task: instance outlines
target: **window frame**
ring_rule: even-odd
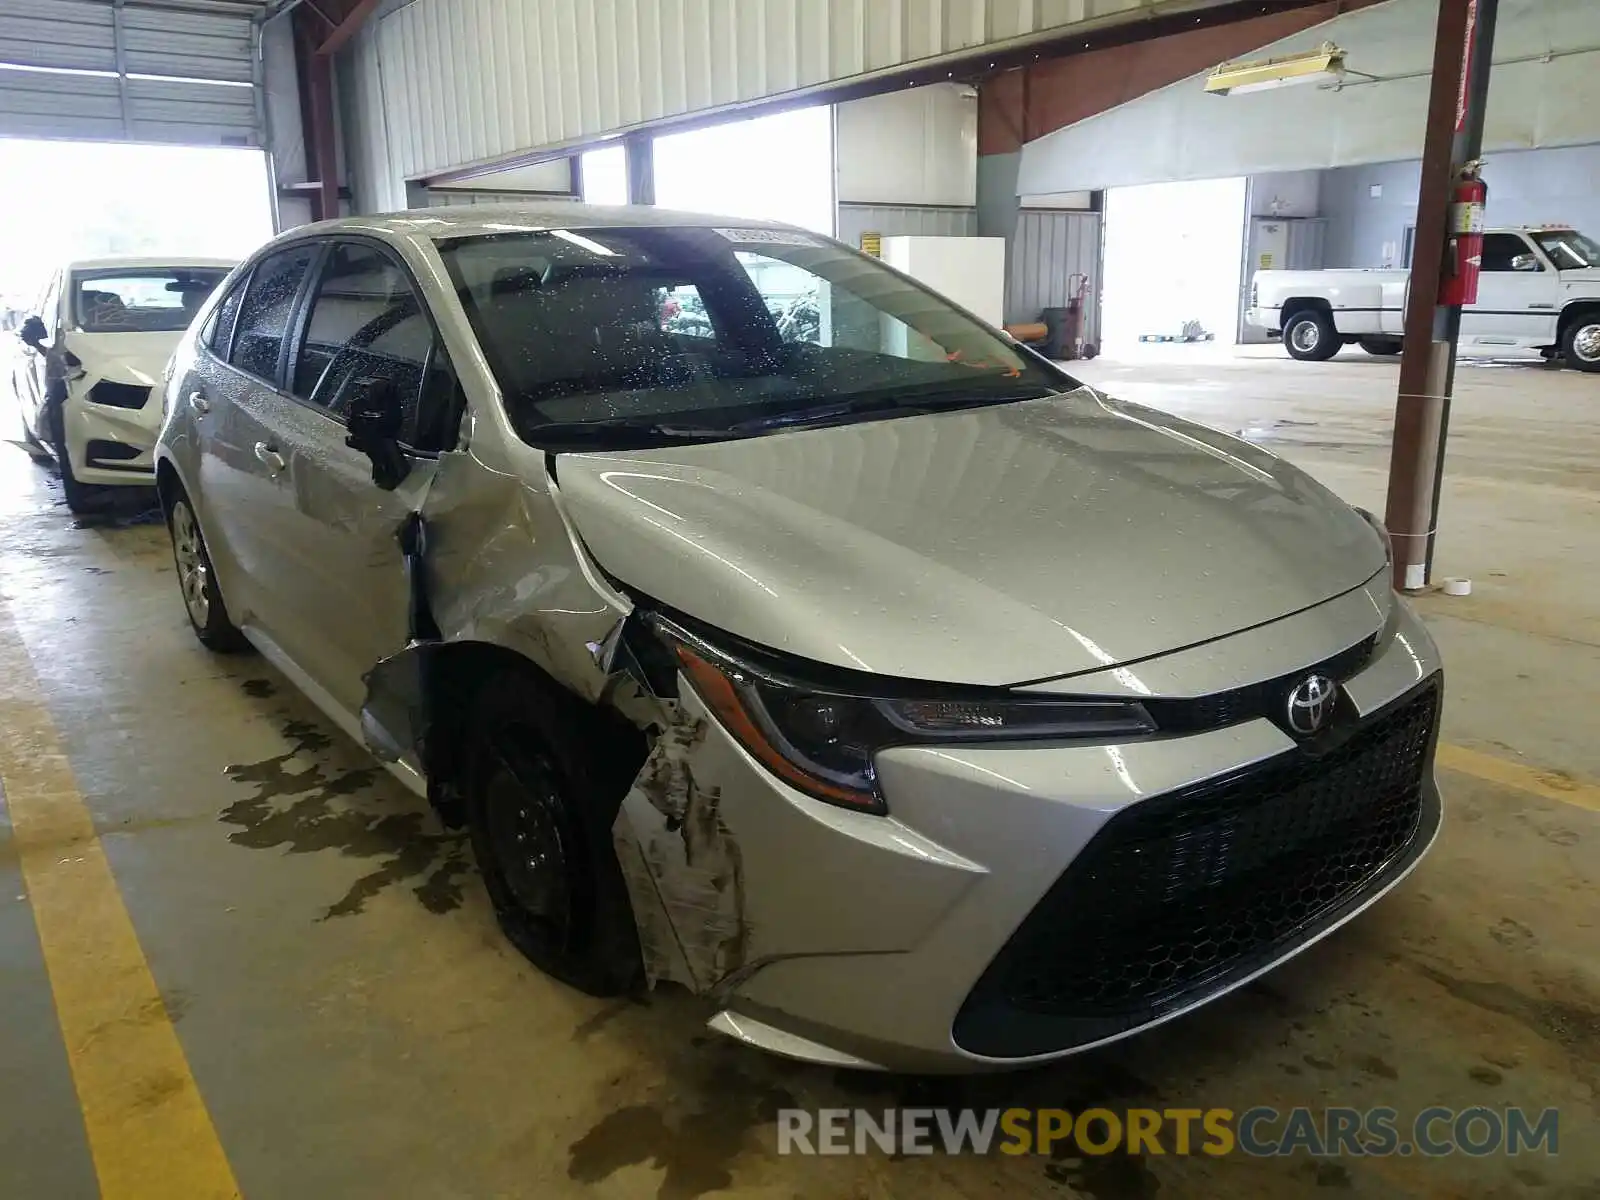
[[[449,355],[439,322],[415,273],[397,250],[383,239],[364,234],[335,232],[304,240],[320,244],[320,251],[308,273],[285,337],[285,354],[280,361],[278,389],[282,395],[309,410],[318,413],[341,428],[349,427],[345,419],[328,408],[296,394],[290,386],[292,365],[297,361],[307,333],[322,275],[339,244],[354,244],[373,250],[390,261],[401,272],[432,332],[429,352],[422,365],[417,404],[420,410],[421,393],[434,366],[436,353],[442,349]],[[442,451],[422,449],[401,441],[399,446],[408,454],[418,458],[436,459]],[[451,372],[464,399],[465,385],[452,357]]]
[[[1506,230],[1500,230],[1484,233],[1485,250],[1489,238],[1509,238],[1522,244],[1521,254],[1530,255],[1538,266],[1538,272],[1516,271],[1508,266],[1504,269],[1480,267],[1480,273],[1489,274],[1524,274],[1543,273],[1551,269],[1547,263],[1541,247],[1529,237],[1520,231]],[[1505,260],[1508,264],[1517,255],[1513,254]]]
[[[254,277],[256,263],[251,262],[242,271],[232,287],[220,293],[202,329],[199,341],[204,350],[216,358],[224,365],[231,366],[230,358],[233,336],[237,328],[237,311],[228,331],[228,346],[219,351],[215,340],[222,311],[235,294],[239,295],[241,308],[249,285]]]
[[[304,301],[306,285],[318,270],[326,248],[317,238],[302,238],[280,243],[272,243],[246,265],[236,286],[245,290],[241,296],[240,309],[229,332],[229,345],[224,353],[208,342],[206,349],[217,363],[244,378],[268,386],[281,393],[285,359],[284,352]],[[233,363],[231,359],[244,303],[263,263],[282,254],[295,252],[310,247],[312,256],[290,307],[289,318],[276,366],[276,379],[266,379]],[[231,288],[219,301],[213,317],[234,293]],[[215,332],[214,322],[211,332]]]

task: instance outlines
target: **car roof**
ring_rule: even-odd
[[[159,256],[108,256],[99,258],[82,259],[68,263],[66,269],[72,273],[113,269],[148,269],[202,267],[230,269],[237,265],[238,260],[205,257]]]
[[[689,227],[730,227],[793,230],[798,227],[778,222],[731,216],[664,209],[651,206],[598,206],[565,201],[541,201],[435,207],[377,215],[341,218],[296,228],[293,234],[373,233],[427,240],[566,228]]]

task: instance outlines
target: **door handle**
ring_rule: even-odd
[[[211,404],[202,391],[197,390],[190,392],[189,401],[193,409],[198,413],[202,415],[209,413],[211,409]]]
[[[269,474],[274,476],[282,472],[286,468],[286,463],[282,456],[264,442],[257,442],[254,447],[255,457],[268,468]]]

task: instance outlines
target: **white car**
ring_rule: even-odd
[[[1569,227],[1542,227],[1492,229],[1484,234],[1477,301],[1462,310],[1459,352],[1480,357],[1537,349],[1547,358],[1562,357],[1568,366],[1588,372],[1600,371],[1600,244]],[[1288,354],[1297,359],[1319,361],[1332,357],[1344,344],[1356,343],[1373,355],[1400,352],[1409,282],[1409,270],[1258,270],[1253,279],[1247,322],[1281,336]]]
[[[235,264],[226,259],[121,257],[78,261],[57,270],[45,288],[36,311],[18,330],[25,347],[12,374],[25,440],[35,456],[52,455],[58,462],[68,505],[76,513],[93,507],[98,486],[154,485],[152,450],[162,419],[159,383],[167,361],[196,312]]]

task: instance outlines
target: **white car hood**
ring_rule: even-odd
[[[86,374],[93,378],[152,388],[158,386],[166,364],[183,335],[183,331],[163,332],[110,332],[92,333],[72,331],[64,335],[64,347],[79,359]]]

